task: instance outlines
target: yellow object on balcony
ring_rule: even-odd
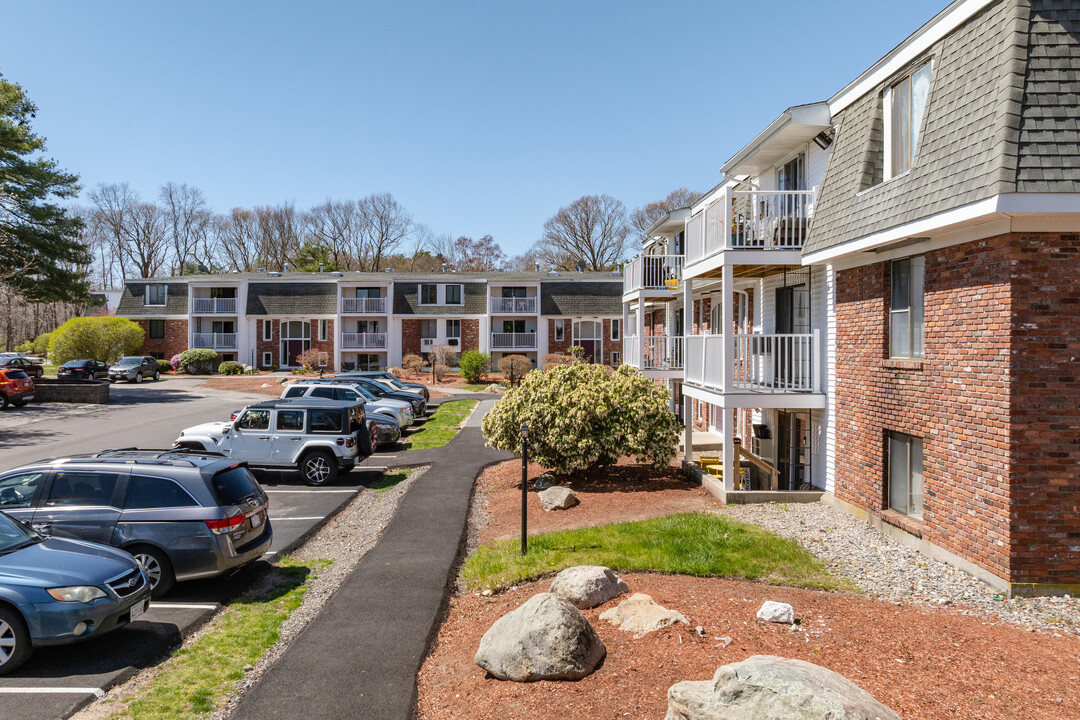
[[[669,289],[673,290],[677,290],[679,282],[678,279],[670,278],[665,280],[665,286]]]

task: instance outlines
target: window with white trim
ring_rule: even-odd
[[[622,363],[621,352],[614,352],[614,350],[611,354],[611,367],[619,367]]]
[[[924,354],[924,256],[919,256],[892,261],[891,269],[890,324],[890,358],[922,358]]]
[[[327,341],[328,337],[328,320],[324,319],[319,320],[318,330],[319,336],[319,341]]]
[[[422,305],[433,305],[438,304],[438,286],[434,284],[421,284],[419,288],[419,303]]]
[[[910,170],[917,152],[930,84],[932,62],[927,62],[887,89],[883,97],[884,119],[884,179],[888,180]]]
[[[262,367],[271,367],[273,363],[272,352],[264,352],[262,356]]]
[[[264,341],[272,341],[272,322],[269,320],[262,320],[263,330],[263,337],[262,335]]]
[[[621,319],[613,319],[609,322],[611,323],[610,328],[611,329],[610,338],[612,341],[616,341],[620,340],[621,334]]]
[[[162,306],[166,305],[167,299],[167,286],[163,284],[152,284],[146,286],[145,306]]]
[[[444,303],[448,305],[463,305],[463,285],[445,285],[444,290],[445,299]]]
[[[461,338],[461,319],[456,319],[454,320],[446,320],[446,338]]]
[[[554,322],[554,340],[560,342],[564,341],[565,337],[565,319],[556,319]]]
[[[918,520],[922,520],[923,514],[923,440],[919,438],[900,433],[889,432],[889,443],[888,502],[890,509]]]

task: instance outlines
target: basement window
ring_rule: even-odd
[[[923,439],[899,433],[889,432],[888,504],[891,510],[921,521],[923,517]]]

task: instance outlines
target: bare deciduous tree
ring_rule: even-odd
[[[486,235],[477,240],[462,236],[455,241],[449,257],[449,264],[452,269],[463,272],[477,272],[497,270],[506,256],[501,248],[493,239],[491,235]]]
[[[92,219],[99,231],[105,235],[114,249],[122,277],[128,277],[130,273],[137,273],[137,277],[154,277],[168,267],[171,254],[166,232],[164,215],[159,207],[151,203],[143,203],[135,192],[126,183],[116,184],[100,184],[89,196],[96,209]]]
[[[369,251],[369,257],[360,259],[363,265],[362,270],[375,271],[381,270],[384,256],[392,254],[410,234],[413,227],[412,215],[388,193],[371,194],[357,202],[358,212],[363,221],[362,228]]]
[[[646,240],[646,231],[654,222],[669,212],[678,209],[690,207],[698,201],[704,194],[692,191],[682,187],[671,192],[663,200],[651,203],[635,210],[632,216],[632,224],[639,243]]]
[[[268,269],[282,270],[300,246],[300,235],[299,218],[292,203],[286,202],[279,206],[264,206],[255,208],[256,224],[258,235],[259,255],[264,259]]]
[[[212,217],[206,198],[198,188],[170,182],[161,187],[160,195],[167,235],[170,242],[177,275],[182,275],[190,268],[190,264],[201,264],[197,258],[200,242],[205,240],[208,235]]]
[[[364,237],[360,227],[361,219],[358,214],[356,202],[349,200],[328,200],[324,203],[313,208],[303,215],[310,243],[329,249],[335,266],[349,270],[360,269],[362,257],[368,252],[364,246]]]
[[[587,195],[562,208],[545,223],[542,237],[534,248],[541,261],[564,270],[573,270],[582,261],[588,270],[605,270],[613,268],[625,257],[628,237],[631,231],[625,207],[622,202],[608,195]]]
[[[260,235],[258,229],[258,221],[254,211],[234,207],[228,216],[220,217],[215,221],[215,229],[227,267],[240,272],[255,272],[266,260],[261,254]]]

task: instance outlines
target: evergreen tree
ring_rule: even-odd
[[[74,197],[78,191],[77,176],[59,169],[54,160],[43,156],[44,140],[32,131],[30,124],[37,110],[19,85],[6,81],[0,74],[0,279],[29,302],[84,301],[89,297],[84,268],[91,259],[79,236],[81,222],[73,213],[56,204],[57,200]]]

